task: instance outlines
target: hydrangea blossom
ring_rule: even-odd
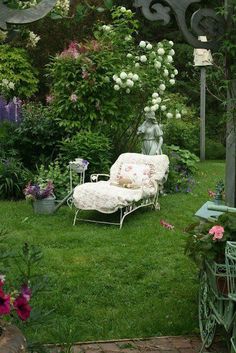
[[[146,55],[142,55],[141,57],[140,55],[140,61],[143,63],[147,62],[147,58]]]
[[[127,77],[127,76],[126,72],[121,72],[120,75],[121,80],[122,79],[126,79]]]
[[[140,41],[139,45],[141,48],[145,48],[146,46],[146,42],[144,41]]]
[[[148,50],[151,50],[153,47],[149,42],[146,47]]]
[[[157,51],[158,54],[160,55],[164,55],[165,54],[165,50],[163,48],[159,48]]]

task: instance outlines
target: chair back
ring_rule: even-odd
[[[117,180],[118,177],[123,164],[149,165],[151,171],[151,179],[156,181],[159,184],[165,182],[167,178],[169,166],[169,159],[167,155],[147,155],[135,153],[122,153],[118,158],[112,166],[110,170],[110,180]]]

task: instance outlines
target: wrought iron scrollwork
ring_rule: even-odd
[[[0,0],[0,28],[4,30],[8,29],[7,28],[7,24],[25,24],[33,22],[38,20],[42,18],[48,14],[52,9],[54,6],[56,2],[56,0],[43,0],[39,2],[36,6],[26,9],[22,9],[22,10],[10,8],[2,1],[4,0]]]
[[[186,12],[189,6],[194,3],[198,3],[202,0],[162,0],[160,4],[160,0],[134,0],[134,7],[140,8],[145,18],[151,21],[159,20],[164,22],[164,24],[168,24],[171,18],[170,15],[172,9],[179,27],[188,43],[197,48],[215,49],[218,46],[220,38],[224,32],[224,19],[212,9],[203,8],[193,13],[191,20],[191,29],[188,29],[186,21]],[[204,35],[208,37],[208,42],[202,42],[196,38],[200,35]],[[163,3],[165,3],[169,6],[164,6]]]

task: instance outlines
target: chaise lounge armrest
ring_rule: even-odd
[[[103,177],[101,178],[105,177],[109,179],[110,177],[110,175],[108,174],[91,174],[90,179],[91,182],[98,182],[100,177]]]

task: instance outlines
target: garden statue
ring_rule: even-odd
[[[163,136],[162,138],[163,133],[155,118],[155,113],[151,111],[152,112],[147,112],[145,115],[145,119],[144,123],[140,126],[138,128],[137,134],[142,135],[143,142],[142,145],[142,153],[146,155],[157,155],[162,154],[162,150],[161,149],[163,142]]]

